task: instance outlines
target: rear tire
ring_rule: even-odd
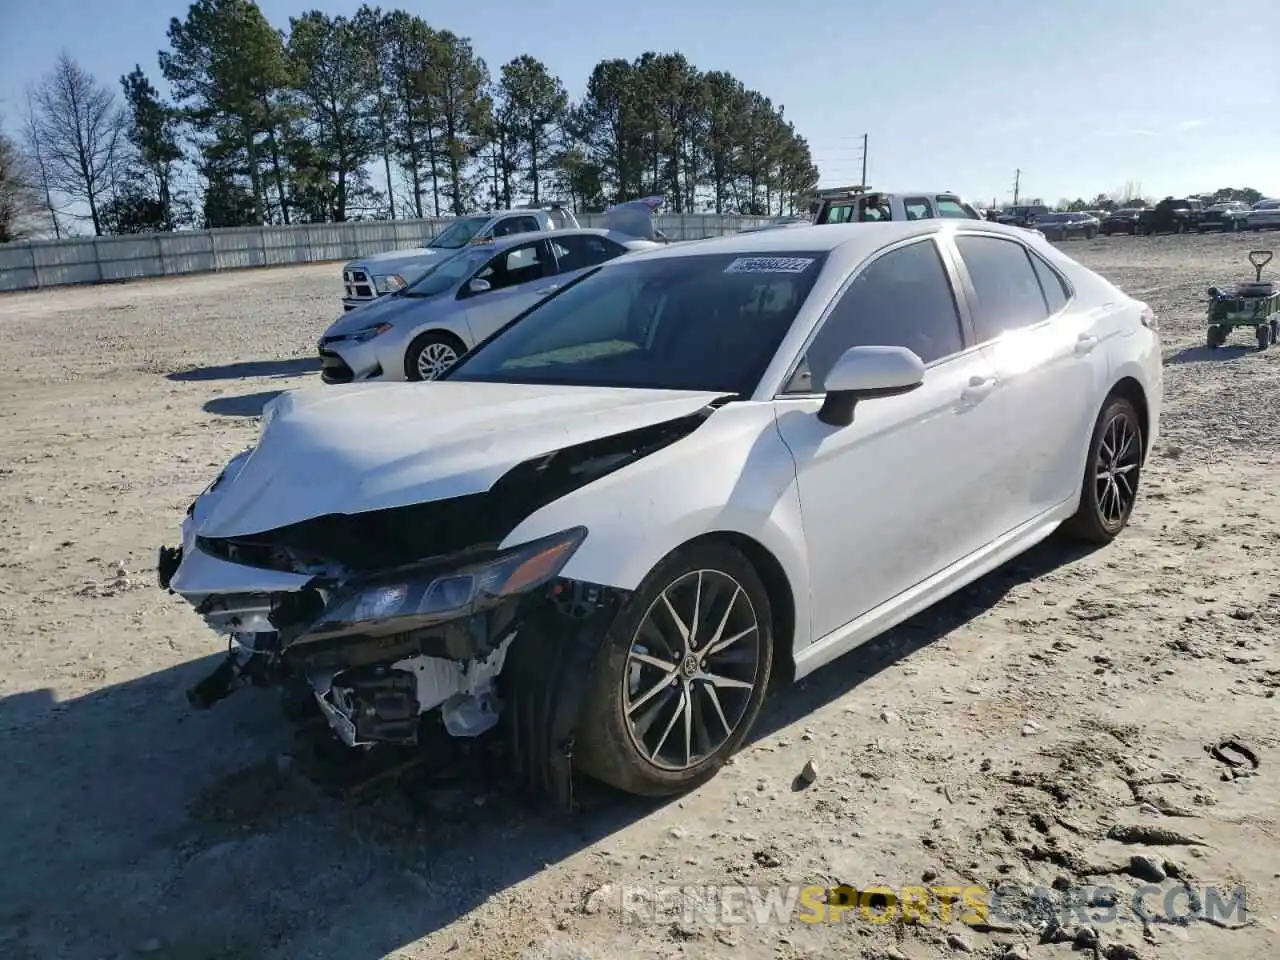
[[[763,703],[772,668],[773,638],[769,597],[755,569],[739,551],[721,543],[698,543],[675,550],[651,571],[611,624],[590,681],[576,736],[575,763],[586,775],[630,794],[662,797],[684,792],[711,780],[750,733]],[[686,642],[680,624],[692,624],[692,644]]]
[[[1127,398],[1112,394],[1104,404],[1095,424],[1088,451],[1077,512],[1062,525],[1063,532],[1075,539],[1094,544],[1106,544],[1113,540],[1127,525],[1137,497],[1145,442],[1140,419],[1134,406]]]
[[[405,376],[408,381],[434,380],[466,352],[466,346],[456,337],[451,334],[440,331],[432,331],[420,335],[411,343],[405,354]]]

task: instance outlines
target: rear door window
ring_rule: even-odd
[[[1027,250],[1017,242],[997,237],[962,235],[955,238],[956,245],[968,272],[977,298],[973,319],[979,343],[986,343],[1009,331],[1028,327],[1047,319],[1049,312],[1047,301]]]
[[[1061,275],[1040,257],[1033,252],[1030,258],[1045,297],[1050,315],[1056,314],[1065,307],[1071,296],[1069,288]]]
[[[592,235],[558,237],[552,240],[552,245],[556,255],[560,271],[565,273],[600,264],[628,252],[624,246],[604,237]]]

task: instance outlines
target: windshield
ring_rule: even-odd
[[[466,355],[446,376],[448,380],[696,390],[749,395],[755,388],[815,282],[827,256],[827,252],[745,255],[733,254],[692,255],[611,263],[547,300]]]
[[[433,297],[448,292],[480,268],[494,254],[490,245],[483,245],[468,248],[445,258],[407,286],[404,290],[400,292],[400,296],[419,298]]]
[[[428,248],[459,249],[467,245],[485,225],[489,222],[490,218],[486,217],[470,217],[457,220],[429,243]]]

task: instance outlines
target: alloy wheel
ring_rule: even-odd
[[[670,583],[650,605],[632,638],[622,676],[622,701],[626,726],[635,747],[651,765],[669,771],[685,771],[711,756],[733,735],[748,710],[760,670],[761,640],[757,614],[745,589],[735,578],[719,570],[703,569],[688,572]]]
[[[423,380],[431,380],[436,378],[453,364],[458,358],[458,354],[449,344],[441,342],[434,342],[426,345],[420,352],[417,358],[417,370]]]
[[[1098,448],[1095,475],[1096,501],[1100,519],[1107,528],[1113,530],[1123,525],[1136,499],[1138,474],[1140,463],[1140,430],[1127,412],[1117,412],[1104,428]]]

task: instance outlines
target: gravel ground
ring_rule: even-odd
[[[1280,504],[1272,492],[1280,443],[1280,354],[1250,352],[1244,333],[1213,355],[1203,348],[1202,291],[1212,282],[1245,277],[1252,236],[1081,240],[1065,248],[1159,310],[1167,348],[1165,428],[1130,530],[1112,546],[1082,557],[1050,543],[781,695],[763,717],[758,738],[711,784],[683,800],[658,806],[610,800],[570,825],[535,815],[495,790],[459,787],[340,803],[298,777],[273,696],[243,693],[206,714],[190,712],[182,691],[215,663],[219,645],[190,609],[153,586],[154,547],[173,540],[185,505],[227,458],[253,440],[264,400],[313,379],[312,345],[339,305],[338,268],[328,265],[0,297],[0,329],[11,369],[0,395],[0,844],[0,954],[5,957],[370,958],[866,957],[1197,958],[1280,956],[1280,791],[1276,791]],[[632,885],[749,885],[761,889],[805,885],[981,887],[1066,901],[1080,887],[1114,887],[1116,919],[1098,905],[1047,929],[993,914],[984,925],[946,919],[933,896],[923,923],[901,923],[874,898],[836,923],[749,923],[751,906],[728,898],[722,911],[633,910]],[[1246,893],[1246,913],[1169,922],[1209,887]],[[1206,748],[1237,740],[1259,758],[1239,775]],[[1144,882],[1160,888],[1141,902],[1150,914],[1135,919],[1131,894]],[[817,778],[804,790],[792,784],[808,760]]]

